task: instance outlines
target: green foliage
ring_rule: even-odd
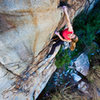
[[[55,64],[57,67],[58,68],[59,68],[66,64],[69,64],[71,60],[70,56],[68,54],[68,50],[63,51],[62,49],[62,47],[56,56],[56,59]]]
[[[96,4],[96,6],[89,14],[88,12],[88,16],[85,12],[80,13],[80,15],[79,15],[74,19],[73,23],[73,27],[76,34],[78,35],[79,39],[78,43],[77,44],[76,50],[75,50],[71,53],[71,57],[73,57],[77,55],[78,53],[83,51],[85,49],[83,48],[89,49],[90,47],[90,50],[93,45],[93,41],[97,38],[96,37],[95,33],[99,30],[100,30],[100,1],[97,6]],[[94,51],[98,48],[95,46],[94,49]]]
[[[99,40],[96,36],[95,34],[99,29],[100,31],[100,2],[99,2],[92,11],[87,14],[85,12],[81,12],[74,20],[73,23],[73,27],[75,34],[79,37],[79,41],[78,42],[75,50],[71,52],[70,56],[69,58],[68,50],[62,51],[60,48],[60,50],[56,57],[56,61],[55,63],[58,68],[66,64],[67,63],[68,65],[71,59],[72,58],[79,54],[79,52],[85,51],[83,50],[85,49],[89,50],[88,55],[90,59],[91,55],[91,54],[93,51],[94,53],[97,48],[97,45],[94,45],[93,41],[95,40],[96,42],[97,38]]]

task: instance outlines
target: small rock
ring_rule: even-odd
[[[74,73],[72,73],[71,76],[73,77],[74,81],[78,82],[79,81],[82,79],[80,76]]]
[[[86,83],[82,81],[78,86],[78,89],[84,93],[88,93],[87,88],[88,90],[88,85]]]

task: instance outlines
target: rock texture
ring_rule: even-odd
[[[85,53],[82,53],[76,60],[74,63],[75,63],[76,68],[75,69],[79,72],[85,76],[88,74],[89,69],[90,65],[88,57]]]
[[[51,58],[46,60],[45,57],[49,49],[52,45],[52,43],[50,43],[50,38],[51,38],[54,31],[58,25],[61,20],[62,16],[62,11],[58,8],[57,7],[59,4],[59,0],[0,0],[0,100],[31,100],[36,99],[43,89],[48,81],[53,72],[56,70],[56,66],[53,64],[54,58],[60,47],[57,48],[55,53],[54,54]],[[71,20],[84,9],[85,5],[89,0],[63,0],[66,1],[71,7],[69,10],[69,12]],[[95,3],[96,0],[94,0]]]

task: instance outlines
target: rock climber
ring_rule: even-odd
[[[76,46],[76,42],[78,41],[78,37],[74,34],[73,28],[71,24],[67,10],[67,7],[65,6],[61,7],[63,8],[64,15],[64,19],[61,25],[60,24],[60,28],[59,25],[55,32],[55,34],[59,37],[59,41],[58,41],[55,43],[53,45],[51,49],[51,50],[48,55],[50,56],[51,55],[54,53],[56,47],[62,44],[64,44],[64,42],[70,42],[70,50],[73,51],[74,50]],[[67,28],[66,26],[62,32],[59,32],[59,28],[60,29],[66,25],[67,23]]]

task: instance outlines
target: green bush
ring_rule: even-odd
[[[57,55],[56,54],[56,59],[55,64],[57,67],[58,68],[59,68],[65,65],[66,63],[68,65],[70,63],[71,59],[68,53],[68,50],[63,51],[62,48],[61,46],[61,48]]]

